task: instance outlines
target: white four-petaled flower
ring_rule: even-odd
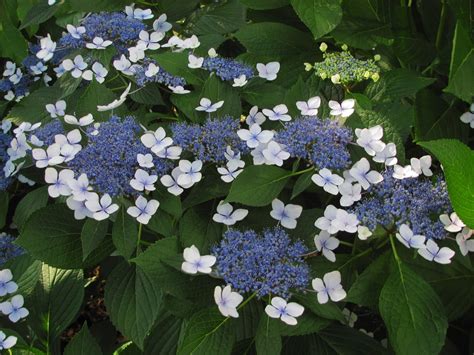
[[[5,333],[2,331],[0,331],[0,350],[4,350],[9,349],[16,345],[18,338],[12,335],[11,335],[7,337]],[[50,1],[52,0],[48,0]]]
[[[19,320],[28,316],[29,312],[26,308],[23,307],[24,303],[24,299],[22,295],[14,295],[11,300],[0,303],[0,309],[3,314],[8,316],[11,322],[15,323],[19,321]]]
[[[237,222],[243,220],[248,214],[248,210],[244,209],[238,209],[234,210],[232,205],[228,203],[224,203],[221,201],[217,207],[217,213],[213,214],[213,219],[215,222],[224,224],[228,226],[233,225]]]
[[[114,213],[119,209],[118,205],[113,203],[111,198],[109,194],[105,194],[99,199],[98,195],[94,193],[93,197],[92,197],[85,202],[85,206],[93,213],[92,216],[95,219],[99,221],[107,219],[110,215]]]
[[[419,158],[411,158],[410,160],[410,164],[412,168],[412,169],[416,174],[420,175],[422,174],[428,177],[432,176],[433,174],[430,168],[432,163],[432,159],[430,155],[426,155],[422,157],[418,159]]]
[[[18,285],[13,281],[13,277],[12,273],[10,269],[2,269],[4,270],[0,270],[0,297],[2,297],[8,294],[12,294],[18,290]]]
[[[434,261],[440,264],[447,264],[451,263],[451,258],[455,255],[454,251],[447,247],[440,248],[432,239],[428,239],[425,246],[418,249],[418,253],[424,258],[429,261]]]
[[[276,105],[273,109],[264,109],[262,110],[263,114],[269,118],[269,120],[274,121],[284,121],[286,122],[291,120],[291,116],[289,115],[288,114],[288,109],[286,105],[284,104],[278,104],[280,105]]]
[[[425,236],[421,235],[414,235],[413,231],[406,224],[402,224],[399,228],[399,230],[397,234],[396,232],[396,237],[405,247],[410,248],[414,248],[416,249],[424,247],[425,240],[426,240]]]
[[[290,158],[290,153],[285,151],[283,146],[278,143],[274,141],[270,141],[267,145],[261,152],[265,160],[265,163],[271,165],[273,164],[278,166],[282,166],[284,161]],[[252,153],[260,147],[259,145]]]
[[[154,132],[148,132],[141,136],[141,140],[143,144],[148,148],[150,148],[153,153],[157,154],[166,148],[172,145],[173,141],[171,137],[166,137],[166,132],[161,126]]]
[[[203,64],[204,60],[204,58],[195,56],[193,54],[189,54],[188,59],[188,67],[192,69],[194,69],[201,68]]]
[[[106,48],[112,44],[112,41],[108,40],[104,40],[103,38],[99,37],[94,37],[92,41],[92,43],[86,43],[86,48],[91,49],[105,50]]]
[[[224,101],[219,101],[213,104],[208,98],[202,98],[198,107],[196,107],[196,110],[199,111],[203,111],[208,113],[215,112],[224,105]]]
[[[212,255],[207,255],[201,256],[199,251],[196,246],[192,245],[192,246],[184,249],[183,254],[184,261],[181,266],[181,270],[186,273],[190,274],[194,274],[198,273],[208,274],[212,271],[211,267],[216,263],[216,257]]]
[[[53,104],[48,104],[44,107],[46,107],[46,109],[52,118],[55,118],[59,116],[64,116],[65,114],[66,107],[66,103],[64,100],[60,100]]]
[[[265,311],[269,317],[278,319],[279,318],[285,323],[289,325],[297,325],[297,320],[296,318],[302,315],[304,311],[304,307],[295,302],[291,302],[287,303],[283,298],[279,297],[273,297],[271,300],[271,304],[266,306]]]
[[[332,236],[326,231],[322,231],[314,237],[315,246],[319,252],[322,252],[322,255],[326,257],[330,261],[334,262],[336,259],[335,253],[332,251],[339,246],[340,243],[338,239]]]
[[[278,199],[274,199],[272,202],[272,211],[270,212],[270,216],[281,223],[282,226],[289,229],[293,229],[296,228],[297,222],[297,218],[300,217],[303,210],[302,206],[291,204],[285,205],[282,201]]]
[[[239,316],[237,309],[238,305],[243,301],[243,296],[236,292],[233,292],[230,285],[228,285],[223,288],[219,286],[216,286],[214,292],[214,299],[216,303],[221,314],[225,317],[229,317],[238,318]]]
[[[50,197],[56,198],[60,196],[68,196],[71,194],[71,190],[69,184],[74,178],[74,171],[67,169],[62,170],[58,173],[56,169],[49,167],[45,171],[45,182],[49,184],[48,191]]]
[[[156,212],[160,204],[157,200],[152,199],[152,200],[147,201],[145,197],[141,196],[138,196],[135,202],[135,206],[132,206],[127,209],[127,213],[131,216],[137,219],[138,222],[142,224],[147,224],[151,218]]]
[[[367,154],[374,156],[378,153],[382,152],[385,147],[385,143],[380,140],[383,136],[383,130],[382,126],[378,125],[369,128],[365,128],[361,129],[357,128],[355,129],[355,133],[357,137],[356,143],[360,146],[364,148]]]
[[[311,178],[314,183],[319,186],[323,187],[324,191],[334,195],[338,195],[338,186],[344,182],[343,178],[336,174],[332,174],[330,170],[326,168],[322,168],[318,173],[314,174]]]
[[[263,143],[264,144],[269,142],[273,137],[273,132],[268,130],[263,130],[259,125],[255,123],[250,126],[248,130],[246,129],[241,129],[237,131],[239,138],[246,142],[247,146],[250,148],[256,148],[259,144]]]
[[[326,304],[330,298],[334,302],[340,301],[346,297],[346,293],[341,284],[341,275],[339,271],[331,271],[333,272],[326,273],[323,277],[323,279],[317,278],[313,279],[312,284],[313,289],[317,292],[317,299],[320,304]]]
[[[361,185],[364,190],[367,190],[371,184],[375,184],[379,183],[383,180],[383,176],[378,172],[374,170],[371,171],[369,162],[366,158],[362,158],[357,162],[353,166],[349,171],[352,177],[358,181]]]
[[[130,184],[135,190],[140,191],[152,191],[156,190],[154,185],[158,178],[158,176],[156,175],[151,175],[146,171],[142,169],[138,169],[135,173],[134,177],[130,182]]]
[[[319,96],[314,96],[316,97],[312,97],[307,101],[297,101],[296,104],[297,107],[300,111],[302,115],[307,116],[316,116],[321,103],[321,100]]]
[[[460,219],[456,213],[457,212],[452,212],[450,215],[446,214],[440,215],[439,218],[440,220],[443,224],[445,229],[449,232],[453,232],[453,233],[461,231],[465,226],[464,222]]]
[[[343,103],[339,103],[336,101],[330,100],[328,104],[331,109],[330,114],[330,115],[335,116],[341,116],[345,118],[349,117],[354,111],[355,100],[353,99],[348,99],[341,102]]]
[[[179,169],[181,172],[177,179],[177,182],[181,187],[188,188],[201,180],[202,176],[200,172],[202,168],[202,161],[198,160],[191,162],[187,160],[179,160]]]
[[[280,63],[278,62],[270,62],[266,64],[260,63],[259,62],[256,66],[258,73],[259,77],[265,79],[269,81],[271,81],[275,80],[280,69]]]

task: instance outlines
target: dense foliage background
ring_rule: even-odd
[[[314,249],[313,238],[320,231],[313,225],[332,199],[310,181],[314,173],[298,161],[283,168],[248,165],[233,183],[222,182],[214,167],[205,166],[202,180],[179,196],[172,195],[160,184],[151,194],[161,205],[148,224],[142,225],[125,212],[134,202],[121,196],[114,200],[121,208],[111,219],[100,221],[90,218],[78,221],[65,204],[65,198],[51,199],[41,169],[37,169],[30,158],[20,172],[35,186],[15,181],[0,194],[0,225],[23,249],[23,254],[3,262],[12,272],[30,314],[24,321],[12,323],[4,316],[0,323],[5,334],[18,336],[17,346],[7,351],[17,354],[254,354],[437,354],[474,353],[474,271],[471,254],[462,256],[453,237],[439,242],[457,252],[449,266],[430,262],[394,241],[394,230],[378,229],[368,241],[344,234],[334,264],[320,256],[307,259],[314,278],[334,270],[340,271],[347,297],[339,303],[318,304],[314,295],[300,293],[293,298],[307,309],[294,327],[268,317],[264,311],[267,298],[253,298],[241,309],[239,319],[226,319],[219,313],[213,299],[214,287],[223,282],[207,275],[191,276],[182,273],[183,249],[195,244],[203,254],[209,254],[212,246],[220,240],[226,227],[211,220],[221,199],[246,206],[250,213],[242,224],[257,231],[275,224],[269,215],[272,201],[276,197],[305,207],[296,227],[289,234]],[[114,45],[92,54],[80,48],[64,57],[73,59],[78,53],[99,60],[109,71],[106,82],[84,81],[67,73],[57,79],[51,67],[47,72],[54,79],[46,86],[42,80],[29,82],[29,95],[19,100],[0,99],[0,114],[15,124],[52,121],[45,105],[65,100],[69,111],[79,118],[91,113],[97,122],[108,120],[112,112],[97,109],[117,99],[131,81],[131,95],[113,113],[122,117],[133,115],[146,129],[168,128],[173,121],[203,124],[209,115],[195,110],[203,97],[224,103],[218,114],[243,122],[251,107],[270,108],[285,103],[292,118],[300,114],[294,102],[318,95],[322,101],[318,117],[329,117],[328,100],[356,99],[356,111],[344,122],[349,129],[382,125],[386,141],[395,143],[399,164],[410,164],[410,158],[432,153],[434,170],[441,171],[442,164],[452,206],[467,227],[474,228],[474,177],[473,130],[459,118],[468,111],[474,97],[474,51],[473,6],[470,0],[257,0],[202,1],[194,0],[135,1],[136,8],[151,9],[155,19],[165,12],[176,36],[199,38],[200,46],[192,50],[196,56],[206,56],[212,47],[223,57],[233,58],[254,68],[257,63],[280,62],[277,79],[267,81],[256,77],[240,88],[208,72],[188,68],[188,51],[157,50],[146,54],[170,74],[184,78],[191,93],[182,96],[154,81],[141,88],[137,81],[118,72],[112,63],[120,56]],[[69,23],[78,26],[89,13],[123,11],[130,2],[122,0],[42,0],[0,0],[0,54],[3,64],[10,60],[20,65],[34,45],[49,34],[57,42]],[[323,62],[323,53],[344,52],[345,45],[355,58],[366,60],[377,57],[378,76],[353,78],[342,83],[336,78],[317,76],[313,64]],[[354,152],[353,162],[364,155]],[[352,68],[337,67],[341,74]]]

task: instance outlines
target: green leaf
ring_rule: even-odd
[[[344,16],[341,22],[331,34],[338,42],[346,44],[351,47],[359,48],[368,50],[378,46],[379,45],[391,45],[393,41],[393,35],[391,31],[390,24],[367,20],[365,19],[357,19],[347,18]]]
[[[113,242],[116,248],[118,253],[127,259],[129,259],[135,251],[137,247],[138,235],[138,225],[136,219],[130,216],[126,211],[127,207],[121,206],[117,214],[116,220],[113,226],[112,232],[112,236]]]
[[[49,113],[45,110],[45,105],[56,102],[61,98],[63,93],[60,88],[54,86],[50,87],[43,87],[36,90],[16,104],[9,113],[7,117],[13,122],[17,124],[24,122],[36,123],[50,118]]]
[[[230,0],[216,6],[209,6],[203,10],[201,10],[203,14],[198,18],[196,22],[192,24],[192,30],[195,35],[216,34],[214,33],[222,34],[226,34],[237,30],[245,24],[246,15],[245,7],[240,4],[238,0]]]
[[[173,217],[168,214],[161,209],[159,209],[152,217],[147,225],[149,229],[161,235],[167,237],[172,237],[175,233],[175,229]]]
[[[110,254],[110,247],[105,243],[100,246],[91,252],[88,258],[83,263],[83,257],[81,235],[83,222],[75,219],[72,213],[65,204],[57,203],[59,204],[49,205],[34,212],[25,224],[17,241],[18,244],[26,249],[35,258],[56,267],[70,269],[79,268],[96,263],[106,256]]]
[[[103,354],[101,349],[96,340],[92,336],[89,331],[86,323],[84,323],[81,329],[72,339],[69,343],[64,350],[64,355],[98,355]]]
[[[157,61],[158,65],[163,68],[171,74],[184,78],[188,83],[193,84],[203,84],[203,79],[199,70],[195,69],[190,69],[188,66],[188,54],[183,52],[173,52],[167,51],[167,52],[156,54],[151,54],[150,57]],[[189,96],[187,95],[180,95],[178,94],[174,96]]]
[[[307,172],[307,173],[300,175],[294,184],[292,193],[291,198],[292,199],[296,197],[305,191],[312,184],[312,180],[311,179],[314,174],[314,172]]]
[[[283,102],[285,99],[285,89],[279,85],[268,83],[257,85],[253,85],[244,87],[244,91],[242,94],[243,98],[249,103],[256,106],[261,107],[272,107],[279,103]]]
[[[211,102],[216,102],[222,100],[224,101],[223,107],[219,109],[218,113],[219,117],[224,117],[222,116],[229,115],[235,117],[240,117],[242,111],[240,99],[237,89],[233,88],[230,84],[221,80],[215,75],[211,74],[204,84],[204,86],[201,93],[201,97],[205,97],[211,100]],[[205,113],[201,114],[207,117],[209,114]]]
[[[222,316],[215,306],[211,308],[203,309],[194,314],[189,320],[183,331],[182,340],[178,347],[177,355],[185,355],[192,354],[196,355],[215,354],[230,354],[234,343],[234,334],[231,323],[228,319]]]
[[[11,19],[8,15],[6,0],[5,2],[0,2],[0,57],[12,58],[16,62],[20,62],[28,55],[28,49],[27,42],[15,24],[16,20]]]
[[[246,47],[249,52],[257,54],[268,55],[273,57],[278,56],[287,56],[307,50],[313,50],[312,40],[311,36],[290,26],[279,23],[263,22],[248,25],[239,30],[234,36]]]
[[[319,38],[333,30],[338,25],[342,18],[341,0],[291,0],[291,5],[302,21],[311,31],[315,39]]]
[[[38,260],[34,260],[29,254],[24,254],[11,260],[4,266],[7,267],[12,271],[13,277],[18,286],[18,293],[26,296],[32,293],[41,274],[42,270],[42,263]]]
[[[18,204],[15,210],[15,213],[13,217],[13,222],[16,224],[20,231],[22,231],[29,217],[36,211],[46,206],[49,197],[48,192],[48,187],[44,186],[31,191],[27,194]]]
[[[98,221],[92,219],[87,219],[84,224],[82,228],[81,235],[82,248],[83,256],[82,255],[83,261],[87,259],[89,255],[101,245],[103,240],[106,236],[108,228],[108,220]]]
[[[359,275],[349,290],[346,301],[360,305],[370,307],[377,310],[380,293],[386,279],[385,278],[388,272],[389,262],[389,253],[384,253],[374,261],[370,263],[368,267]]]
[[[160,315],[150,334],[145,340],[144,353],[149,354],[160,355],[175,354],[176,352],[183,320],[168,314]]]
[[[393,268],[381,292],[379,302],[380,313],[387,328],[390,342],[396,353],[401,354],[438,354],[444,343],[448,324],[441,301],[431,287],[419,276],[398,260],[394,262]]]
[[[108,278],[105,290],[105,303],[112,322],[122,334],[128,337],[141,349],[143,349],[144,341],[151,330],[159,311],[162,294],[157,284],[150,279],[150,277],[134,264],[131,265],[125,262],[121,262],[114,269]]]
[[[92,12],[106,11],[119,10],[123,10],[126,6],[131,4],[128,0],[95,0],[92,2],[80,0],[68,0],[69,5],[73,11]]]
[[[59,7],[58,5],[49,6],[47,2],[42,2],[37,4],[30,8],[30,9],[23,20],[20,29],[21,30],[33,25],[37,25],[47,21],[49,19],[54,16]]]
[[[212,220],[212,217],[215,212],[215,208],[209,209],[193,208],[186,211],[179,223],[179,239],[184,248],[194,245],[203,253],[207,252],[213,244],[219,240],[222,234],[222,226]]]
[[[257,1],[251,0],[240,0],[240,2],[247,6],[249,8],[257,10],[266,10],[280,8],[284,6],[289,5],[289,0],[261,0]]]
[[[301,294],[295,295],[295,299],[300,303],[307,308],[316,315],[323,318],[344,321],[344,317],[341,311],[336,304],[332,303],[320,304],[317,300],[316,293],[307,293],[305,294]]]
[[[194,11],[199,4],[199,0],[176,1],[174,0],[162,0],[155,4],[160,13],[167,13],[168,21],[172,20],[173,21],[181,19],[185,17]]]
[[[441,96],[429,89],[423,89],[416,94],[415,109],[415,141],[425,141],[443,138],[457,138],[465,141],[468,136],[468,131],[465,124],[461,122],[459,118],[462,113],[456,107],[453,101],[450,105],[444,101]]]
[[[381,78],[376,82],[371,82],[367,87],[365,93],[368,97],[374,101],[385,102],[390,102],[405,97],[415,95],[418,91],[431,84],[435,81],[435,79],[422,76],[416,72],[401,68],[399,69],[395,69],[381,75]]]
[[[278,320],[276,321],[270,318],[266,315],[263,315],[260,319],[255,339],[255,344],[256,350],[258,355],[265,355],[280,354],[282,347],[282,342],[281,337],[279,331],[279,325]]]
[[[441,139],[439,140],[424,142],[419,142],[418,144],[429,151],[436,156],[443,166],[450,198],[453,208],[466,225],[474,230],[474,205],[472,202],[474,199],[474,180],[472,173],[474,170],[474,153],[470,148],[459,141],[450,139]]]
[[[150,83],[130,95],[130,98],[134,101],[141,104],[150,105],[165,105],[165,104],[161,96],[160,87],[157,83]]]
[[[229,184],[223,182],[218,174],[213,171],[206,171],[205,175],[204,173],[205,178],[193,187],[183,203],[183,208],[186,209],[200,204],[216,198],[221,198],[227,195],[230,187]]]
[[[39,281],[32,296],[35,302],[31,304],[31,317],[28,321],[37,331],[37,335],[39,335],[51,344],[56,340],[63,330],[67,328],[77,315],[83,302],[84,294],[84,283],[82,270],[65,270],[56,268],[43,264],[42,271]]]
[[[292,173],[274,166],[261,165],[259,166],[252,166],[246,167],[243,171],[234,181],[231,186],[229,194],[226,199],[227,202],[238,202],[250,206],[265,206],[278,196],[286,184]]]
[[[474,81],[466,78],[474,78],[474,44],[469,35],[469,33],[459,21],[456,26],[453,42],[453,47],[451,56],[451,60],[449,78],[449,83],[445,90],[446,91],[453,94],[463,100],[470,103],[472,102],[474,95]]]

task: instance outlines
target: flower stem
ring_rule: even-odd
[[[139,253],[141,249],[140,250],[140,246],[142,231],[142,226],[144,226],[140,223],[139,222],[138,233],[136,247],[136,255],[138,256]]]

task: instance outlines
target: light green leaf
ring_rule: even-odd
[[[105,290],[105,303],[112,322],[120,332],[131,339],[142,350],[145,339],[151,330],[159,312],[162,294],[157,283],[152,280],[148,275],[135,265],[122,262],[116,266],[108,278]]]
[[[263,22],[245,26],[236,33],[235,37],[246,47],[248,51],[255,54],[268,55],[273,57],[278,56],[287,56],[307,50],[313,50],[313,41],[310,35],[304,32],[298,30],[293,27],[279,23]]]
[[[222,316],[215,306],[211,308],[203,309],[194,314],[188,322],[183,331],[182,340],[178,347],[177,355],[186,355],[191,354],[195,355],[220,354],[230,354],[234,343],[234,333],[232,327],[232,323]]]
[[[472,102],[474,95],[474,82],[472,79],[474,76],[474,44],[467,31],[459,21],[456,26],[453,42],[453,47],[451,57],[450,71],[449,78],[449,83],[445,90],[450,93],[469,103]]]
[[[319,38],[333,30],[338,25],[342,18],[341,0],[291,0],[291,5],[302,21],[311,31],[315,39]]]
[[[116,248],[118,253],[127,259],[129,259],[135,251],[137,247],[138,235],[138,225],[136,219],[130,216],[126,211],[127,207],[121,206],[117,214],[116,220],[113,226],[112,232],[112,236],[113,242]]]
[[[103,240],[106,236],[108,227],[108,220],[98,221],[91,219],[87,219],[82,228],[81,237],[83,255],[82,257],[85,261],[91,253],[101,245]]]
[[[230,0],[223,3],[219,3],[215,6],[209,6],[201,10],[203,15],[199,16],[198,17],[197,21],[191,25],[193,33],[197,35],[214,34],[216,33],[221,34],[226,34],[234,31],[245,25],[246,14],[245,7],[236,0]]]
[[[368,97],[374,101],[383,102],[393,102],[394,100],[409,96],[415,95],[418,91],[431,84],[435,81],[435,79],[421,76],[419,73],[405,69],[399,68],[401,69],[395,69],[382,74],[380,79],[376,82],[371,82],[367,87],[365,93]]]
[[[443,166],[450,198],[453,208],[466,225],[474,230],[474,179],[472,173],[474,170],[474,153],[470,148],[459,141],[450,139],[441,139],[439,140],[424,142],[419,142],[418,144],[436,156]]]
[[[82,270],[65,270],[56,268],[43,264],[40,279],[31,298],[36,301],[29,306],[31,313],[31,318],[27,320],[37,330],[37,334],[47,341],[51,345],[76,317],[82,304],[84,296],[84,283]]]
[[[444,343],[448,324],[441,301],[431,287],[419,276],[398,260],[394,262],[392,270],[380,294],[379,305],[380,312],[388,331],[389,341],[397,354],[438,354]]]
[[[72,339],[69,343],[64,350],[64,355],[99,355],[103,354],[101,349],[96,340],[92,336],[89,331],[86,323],[84,323],[81,329]]]
[[[231,186],[230,192],[226,199],[227,202],[238,202],[250,206],[265,206],[278,196],[286,184],[292,173],[274,166],[261,165],[259,166],[252,166],[246,167],[242,173],[235,179]]]

